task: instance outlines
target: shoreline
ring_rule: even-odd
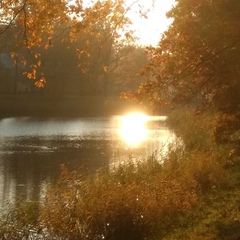
[[[60,117],[64,118],[75,117],[100,117],[125,114],[130,111],[139,111],[148,112],[137,105],[126,100],[119,99],[119,97],[113,96],[109,97],[95,96],[79,96],[49,97],[42,95],[37,94],[35,95],[24,95],[0,95],[0,119],[4,118],[13,117]]]

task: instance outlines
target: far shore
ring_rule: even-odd
[[[150,112],[144,108],[132,103],[129,101],[123,100],[118,97],[112,96],[108,97],[98,96],[76,96],[54,97],[48,97],[38,94],[18,94],[16,95],[0,95],[0,118],[11,117],[21,117],[25,116],[40,117],[100,117],[124,114],[131,111],[142,111],[150,114]]]

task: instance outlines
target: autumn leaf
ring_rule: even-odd
[[[103,68],[104,72],[108,72],[108,67],[107,66],[103,66]]]

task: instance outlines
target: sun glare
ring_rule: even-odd
[[[125,142],[131,145],[137,145],[147,139],[147,130],[145,125],[147,121],[147,116],[141,113],[131,113],[133,114],[126,115],[121,118],[120,134]]]

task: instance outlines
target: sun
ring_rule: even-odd
[[[121,134],[123,140],[130,145],[133,146],[137,145],[141,143],[145,140],[147,139],[147,130],[145,125],[148,119],[146,115],[141,113],[132,113],[127,115],[126,115],[121,118],[120,134]]]
[[[172,19],[168,19],[165,14],[171,9],[175,2],[174,0],[154,0],[154,7],[151,0],[138,0],[137,4],[133,4],[130,11],[128,13],[128,17],[132,20],[133,24],[131,28],[135,31],[136,35],[139,39],[137,44],[146,46],[149,45],[156,46],[160,40],[163,32],[166,31],[169,26],[172,22]],[[149,12],[147,14],[147,18],[144,18],[139,15],[139,5],[141,5],[142,9],[149,9]]]

